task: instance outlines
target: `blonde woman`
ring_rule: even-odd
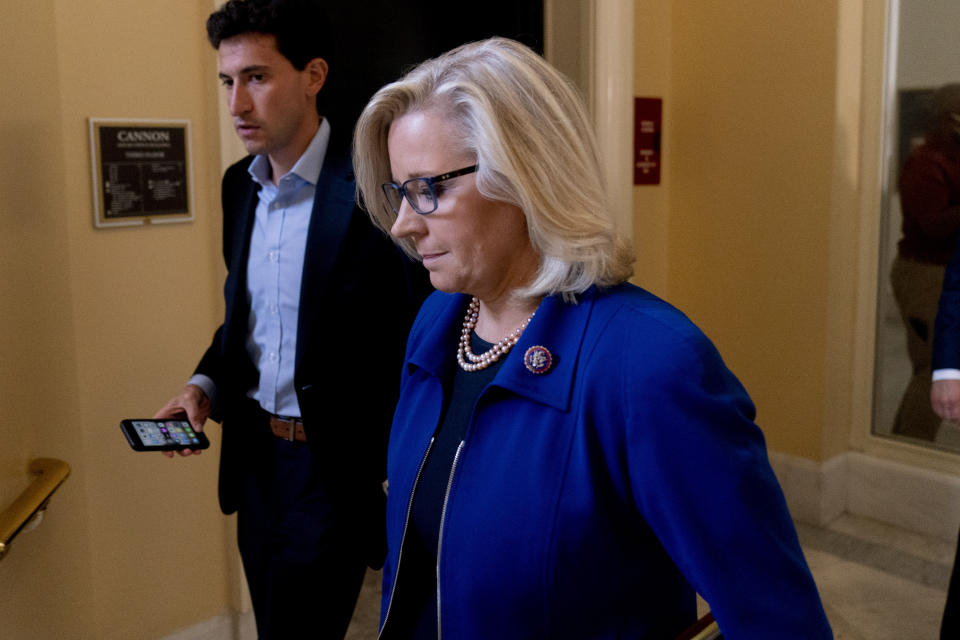
[[[530,50],[507,39],[491,39],[452,50],[380,90],[367,105],[354,136],[359,192],[373,219],[425,265],[437,290],[423,306],[409,338],[389,447],[388,554],[384,574],[381,638],[529,639],[534,638],[673,638],[696,619],[695,592],[704,594],[727,638],[830,638],[831,632],[778,485],[771,470],[750,399],[707,338],[677,309],[626,281],[632,258],[610,215],[594,138],[581,102],[567,80]]]

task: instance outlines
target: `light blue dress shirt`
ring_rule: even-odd
[[[268,156],[258,154],[248,168],[251,178],[260,185],[247,267],[247,292],[250,309],[246,347],[259,372],[259,382],[247,393],[268,413],[297,417],[301,415],[294,385],[298,316],[306,241],[314,200],[317,180],[325,157],[330,135],[330,126],[324,119],[310,144],[291,170],[274,184]],[[195,375],[189,382],[201,387],[214,403],[214,383],[207,376]]]

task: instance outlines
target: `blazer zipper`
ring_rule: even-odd
[[[441,512],[441,517],[438,538],[436,574],[437,614],[437,624],[438,640],[442,640],[441,617],[441,599],[440,568],[443,533],[448,503],[454,477],[462,451],[466,442],[462,440],[459,445],[456,451],[449,476]]]
[[[386,627],[388,623],[399,575],[399,571],[401,564],[404,543],[411,515],[414,496],[425,464],[434,443],[434,438],[431,438],[425,453],[420,463],[410,495],[406,512],[403,530],[397,564],[387,608],[387,612],[384,618],[384,622],[378,634],[378,640],[382,637],[383,631]],[[441,528],[442,526],[442,516],[441,518]]]

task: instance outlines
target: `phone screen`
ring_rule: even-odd
[[[156,420],[134,419],[122,421],[122,426],[132,446],[137,450],[150,449],[160,449],[165,450],[185,448],[201,449],[210,445],[204,434],[196,432],[188,421],[182,420]]]

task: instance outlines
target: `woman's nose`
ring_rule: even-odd
[[[424,216],[415,212],[405,196],[401,200],[396,219],[391,227],[390,234],[399,239],[405,238],[420,233],[424,223]]]

